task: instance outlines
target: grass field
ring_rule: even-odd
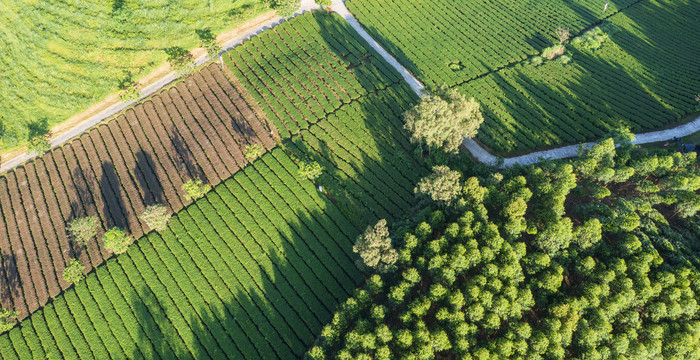
[[[77,144],[93,146],[78,152],[88,159],[80,162],[79,179],[97,182],[96,198],[105,204],[82,203],[81,194],[66,185],[63,192],[56,191],[63,179],[75,182],[75,173],[61,170],[56,182],[40,176],[38,184],[3,207],[3,232],[23,219],[14,213],[33,214],[41,226],[22,223],[28,243],[36,244],[43,253],[25,255],[18,232],[3,249],[2,279],[7,282],[13,273],[17,293],[10,305],[25,304],[22,324],[0,337],[0,358],[46,357],[87,358],[126,357],[167,358],[285,358],[300,357],[339,304],[346,299],[360,280],[351,246],[360,229],[380,218],[397,219],[415,207],[413,187],[424,171],[411,155],[413,148],[402,128],[401,114],[418,99],[408,86],[345,27],[338,26],[332,15],[317,12],[297,17],[278,31],[276,40],[248,41],[236,49],[240,54],[258,49],[255,71],[266,68],[269,79],[236,76],[230,60],[223,74],[217,65],[206,68],[83,136]],[[63,258],[65,218],[57,216],[85,204],[109,227],[116,218],[133,234],[143,233],[144,227],[136,217],[141,206],[159,197],[152,190],[161,188],[160,199],[176,213],[163,233],[148,232],[118,258],[100,252],[101,244],[93,241],[80,259],[94,268],[85,281],[60,293],[60,271],[49,267]],[[309,85],[326,78],[339,80],[325,99],[338,92],[354,94],[312,112],[298,109],[299,103],[275,95],[272,80],[289,81],[306,77]],[[182,194],[170,191],[188,177],[200,177],[217,186],[203,198],[193,203],[181,200]],[[69,161],[76,145],[70,143],[7,175],[16,182],[17,173],[31,167],[34,178],[60,165],[45,167],[58,155]],[[324,172],[314,183],[298,176],[298,161],[318,161]],[[40,298],[30,307],[23,294],[49,283],[58,289],[52,302]],[[238,160],[245,144],[263,142],[270,151],[252,163]],[[291,52],[308,54],[313,67],[274,55],[283,45]],[[283,133],[279,146],[258,129],[264,127],[269,113],[274,133]],[[100,158],[114,161],[111,175],[89,175],[88,170],[102,169]],[[302,43],[298,35],[310,26],[325,37]],[[30,277],[14,274],[9,260],[23,259]],[[61,212],[40,207],[41,196],[49,198]],[[276,110],[286,114],[296,111],[308,117],[274,117]],[[268,69],[261,59],[279,59],[278,68]],[[152,160],[138,161],[139,147]],[[323,71],[325,77],[312,78],[310,73]],[[3,301],[7,302],[9,288],[3,287]],[[32,264],[29,255],[41,260]],[[312,61],[323,54],[323,61]]]
[[[474,96],[484,107],[486,119],[477,138],[495,153],[507,155],[565,143],[575,143],[597,139],[612,128],[627,126],[637,133],[673,124],[695,109],[695,95],[700,89],[700,44],[697,39],[700,5],[695,1],[632,1],[612,2],[606,12],[602,12],[602,4],[578,1],[546,3],[501,2],[477,3],[472,1],[446,2],[389,2],[369,0],[350,0],[348,6],[381,44],[426,85],[432,86],[444,83],[458,87],[469,96]],[[553,30],[560,26],[571,28],[574,36],[608,17],[608,38],[597,51],[581,45],[566,45],[571,62],[564,65],[555,59],[538,66],[530,61],[546,47],[558,43]],[[385,21],[388,17],[397,21]]]
[[[6,148],[25,141],[29,135],[28,125],[46,121],[48,128],[87,108],[115,90],[119,82],[129,71],[137,78],[147,74],[164,63],[166,58],[164,48],[174,46],[192,49],[200,45],[195,30],[210,29],[215,35],[270,9],[259,0],[219,0],[197,1],[188,0],[171,2],[158,0],[139,1],[119,0],[78,1],[74,0],[50,1],[31,1],[9,0],[0,3],[0,43],[4,49],[0,57],[0,87],[4,91],[0,101],[0,136]]]

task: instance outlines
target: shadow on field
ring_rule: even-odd
[[[618,22],[627,17],[633,21],[630,25],[616,26],[609,33],[610,38],[597,50],[582,49],[569,44],[567,48],[572,62],[564,66],[555,59],[536,67],[528,62],[487,75],[489,82],[480,85],[496,88],[488,93],[494,96],[483,96],[468,83],[461,87],[468,96],[475,92],[485,110],[486,124],[477,137],[495,152],[508,156],[539,148],[594,141],[614,128],[627,127],[636,133],[649,131],[673,124],[695,110],[694,92],[688,89],[700,89],[700,77],[693,74],[700,66],[700,60],[686,49],[690,44],[692,35],[681,35],[696,33],[700,28],[692,22],[676,22],[680,11],[700,13],[700,6],[661,5],[649,3],[640,3],[615,16]]]
[[[143,151],[136,152],[136,169],[139,169],[142,176],[137,176],[141,192],[147,196],[145,205],[147,206],[157,204],[164,204],[163,191],[160,179],[158,179],[158,175],[155,171],[156,167],[154,160],[151,154]],[[151,176],[153,181],[149,182],[143,177],[146,176]]]
[[[137,344],[130,358],[300,358],[330,318],[336,306],[347,298],[360,279],[358,270],[352,266],[351,241],[344,233],[328,234],[339,226],[315,205],[296,198],[273,203],[276,197],[261,189],[290,187],[296,190],[302,184],[273,176],[264,179],[259,176],[270,170],[266,164],[278,164],[268,153],[254,165],[218,186],[204,198],[192,204],[171,219],[170,228],[162,236],[153,234],[133,245],[128,252],[128,258],[118,257],[133,287],[123,294],[139,323],[137,332],[130,334]],[[318,198],[324,208],[333,208],[331,201]],[[248,183],[261,190],[244,191]],[[239,206],[245,204],[254,202],[254,206]],[[350,225],[351,236],[356,234]],[[135,266],[139,271],[127,270]]]
[[[173,152],[179,154],[181,160],[176,163],[181,172],[187,171],[191,179],[201,179],[204,183],[208,181],[203,171],[195,159],[191,151],[184,142],[175,126],[172,126],[169,133],[174,135],[170,136],[170,142]]]

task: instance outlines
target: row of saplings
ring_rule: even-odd
[[[67,229],[70,238],[76,243],[85,247],[89,241],[96,237],[101,222],[97,217],[88,216],[81,218],[76,218],[68,224]],[[135,240],[121,228],[113,227],[105,232],[102,238],[105,250],[118,255],[127,251],[129,246]],[[155,204],[146,207],[139,217],[151,230],[162,231],[166,229],[168,221],[171,216],[166,206],[161,204]],[[181,185],[186,200],[195,200],[205,195],[212,187],[203,183],[201,179],[192,179]],[[63,274],[64,280],[69,283],[77,283],[83,279],[85,267],[78,259],[71,259],[69,263],[65,268]],[[262,155],[266,149],[260,144],[249,144],[244,150],[244,155],[249,161],[253,161]]]
[[[413,226],[397,224],[392,230],[383,219],[359,236],[353,249],[359,255],[358,266],[366,272],[366,281],[337,311],[305,356],[310,359],[452,359],[700,359],[700,256],[700,215],[700,168],[695,154],[671,153],[664,149],[647,150],[634,147],[629,131],[619,131],[591,149],[582,149],[578,158],[498,171],[486,166],[464,166],[468,161],[448,158],[417,184],[415,191],[426,203],[412,221]],[[434,153],[437,147],[455,153],[460,135],[479,127],[478,104],[460,121],[439,119],[440,114],[454,115],[456,95],[442,89],[442,97],[429,97],[407,114],[406,128],[412,132],[413,140]],[[434,165],[436,157],[419,152]],[[477,126],[466,132],[465,124],[470,121]]]

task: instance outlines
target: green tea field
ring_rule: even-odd
[[[486,120],[476,138],[494,153],[505,155],[558,145],[594,140],[614,128],[625,126],[637,133],[675,124],[686,115],[695,112],[695,96],[700,88],[700,50],[697,39],[700,6],[697,1],[613,1],[604,13],[602,3],[586,1],[556,2],[490,2],[486,4],[472,1],[444,2],[426,2],[349,0],[348,7],[377,40],[420,80],[429,87],[444,84],[461,89],[466,95],[475,97],[484,108]],[[572,37],[566,45],[564,56],[550,60],[536,59],[545,48],[559,43],[554,31],[559,27],[569,28]],[[598,26],[604,32],[602,41],[586,41],[585,31]]]

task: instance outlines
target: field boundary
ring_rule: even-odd
[[[482,147],[473,139],[463,139],[463,144],[475,159],[482,163],[507,167],[518,165],[527,165],[536,163],[546,159],[559,159],[577,156],[579,147],[583,146],[589,148],[593,146],[595,142],[564,146],[548,150],[536,151],[523,155],[507,158],[500,157],[492,154]],[[397,70],[418,96],[423,97],[427,95],[424,86],[374,39],[370,36],[350,11],[346,8],[344,0],[333,0],[332,8],[346,20],[354,30],[392,66]],[[668,129],[635,134],[636,138],[633,144],[642,144],[668,140],[674,137],[682,137],[700,131],[700,116],[693,121]]]
[[[175,72],[171,72],[152,83],[141,90],[139,99],[126,102],[120,102],[112,105],[95,115],[79,123],[71,129],[49,141],[52,148],[60,146],[98,124],[116,115],[132,106],[153,95],[167,85],[178,79],[175,75]],[[300,8],[296,11],[292,17],[286,19],[278,16],[242,33],[238,36],[228,41],[222,45],[222,54],[236,46],[268,29],[274,28],[273,27],[298,15],[320,8],[313,0],[302,0]],[[23,164],[37,156],[37,154],[30,152],[26,152],[10,159],[0,164],[0,174],[3,174],[12,169]],[[211,60],[207,54],[205,54],[195,59],[195,63],[198,69]]]

